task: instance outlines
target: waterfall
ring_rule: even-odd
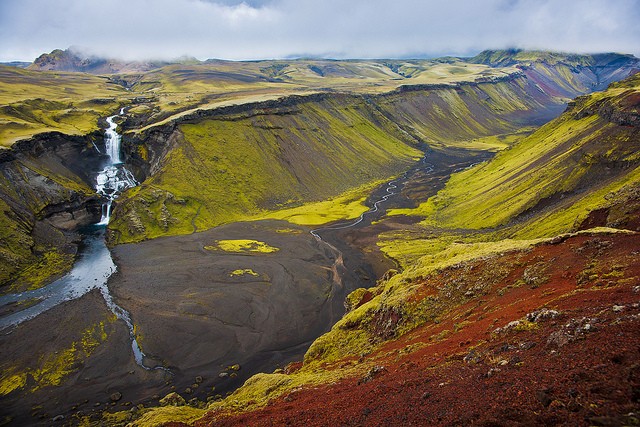
[[[97,174],[96,181],[96,192],[101,195],[106,199],[102,207],[102,216],[100,222],[96,224],[100,226],[105,226],[109,223],[111,214],[113,201],[118,197],[121,192],[138,184],[133,175],[122,163],[120,156],[121,146],[121,135],[117,133],[117,125],[113,119],[124,114],[124,108],[122,108],[119,113],[108,117],[106,120],[109,126],[105,134],[105,152],[109,159],[103,169]]]

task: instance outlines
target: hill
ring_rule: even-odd
[[[127,72],[146,72],[169,64],[172,62],[164,61],[149,61],[145,62],[133,61],[128,62],[120,60],[105,58],[84,54],[77,49],[71,48],[64,50],[56,49],[49,53],[44,53],[34,60],[27,68],[34,71],[51,71],[78,72],[94,74],[117,74]],[[198,62],[194,60],[187,60],[191,62]]]

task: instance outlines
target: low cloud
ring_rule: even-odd
[[[386,0],[244,0],[105,0],[98,2],[83,0],[1,0],[0,5],[0,60],[32,60],[41,53],[70,46],[80,46],[93,54],[124,59],[170,59],[185,55],[199,58],[248,59],[284,58],[295,56],[314,56],[340,58],[387,58],[453,55],[471,55],[483,49],[513,47],[581,52],[615,51],[640,54],[640,0],[584,0],[577,2],[562,0],[504,0],[466,1],[406,0],[402,2]]]

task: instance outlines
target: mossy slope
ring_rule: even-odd
[[[613,193],[625,186],[638,184],[640,160],[640,128],[637,123],[640,86],[640,77],[636,76],[606,91],[577,99],[564,114],[512,147],[500,153],[491,161],[455,175],[438,195],[422,204],[417,212],[426,216],[425,223],[440,227],[474,229],[493,228],[507,225],[517,219],[511,230],[516,237],[545,237],[568,231],[580,224],[591,210],[611,204]],[[543,216],[533,214],[544,210]]]
[[[455,85],[415,86],[380,95],[350,95],[332,94],[295,97],[232,108],[204,111],[184,116],[173,124],[167,124],[165,139],[179,141],[163,161],[163,167],[153,177],[121,199],[111,226],[113,243],[136,241],[163,235],[182,234],[204,229],[226,222],[253,217],[262,212],[297,206],[303,203],[335,196],[351,188],[397,174],[419,153],[412,147],[425,142],[435,149],[452,146],[473,150],[494,150],[505,147],[498,142],[483,142],[502,134],[507,134],[556,116],[566,100],[541,93],[523,75],[510,75],[479,83],[462,83]]]
[[[400,139],[397,127],[389,120],[366,106],[360,99],[347,96],[331,96],[318,101],[303,102],[291,107],[260,109],[180,125],[176,131],[182,135],[182,143],[168,155],[162,168],[142,185],[130,192],[114,212],[115,218],[110,227],[117,235],[113,241],[120,242],[150,238],[165,234],[182,234],[205,229],[227,222],[256,216],[262,213],[297,206],[305,202],[322,200],[363,184],[394,176],[414,162],[422,154],[417,148]]]

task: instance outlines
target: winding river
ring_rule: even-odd
[[[370,216],[380,211],[380,205],[385,202],[390,198],[398,193],[398,186],[404,184],[412,173],[421,168],[424,172],[429,173],[433,170],[433,165],[427,163],[427,158],[426,156],[420,161],[421,165],[413,168],[404,173],[400,178],[388,182],[385,192],[382,197],[375,201],[370,209],[364,212],[357,218],[345,223],[341,223],[315,229],[310,232],[315,238],[327,244],[337,251],[337,249],[320,237],[319,232],[327,230],[340,230],[354,227],[364,221],[367,216]]]
[[[128,326],[131,342],[131,346],[136,363],[146,369],[153,369],[144,364],[145,356],[135,338],[133,322],[128,312],[115,303],[107,285],[108,280],[117,268],[105,243],[104,234],[110,219],[113,201],[126,189],[138,185],[132,173],[123,165],[120,155],[121,147],[121,136],[117,132],[117,125],[114,120],[125,113],[123,108],[118,113],[107,118],[108,127],[105,133],[105,153],[99,152],[108,158],[102,170],[97,173],[95,185],[96,192],[104,198],[101,221],[85,229],[80,254],[71,271],[65,276],[42,288],[36,290],[7,295],[0,297],[0,307],[9,304],[27,303],[32,305],[27,308],[0,318],[0,331],[19,325],[64,302],[76,299],[95,289],[99,290],[108,308]]]

